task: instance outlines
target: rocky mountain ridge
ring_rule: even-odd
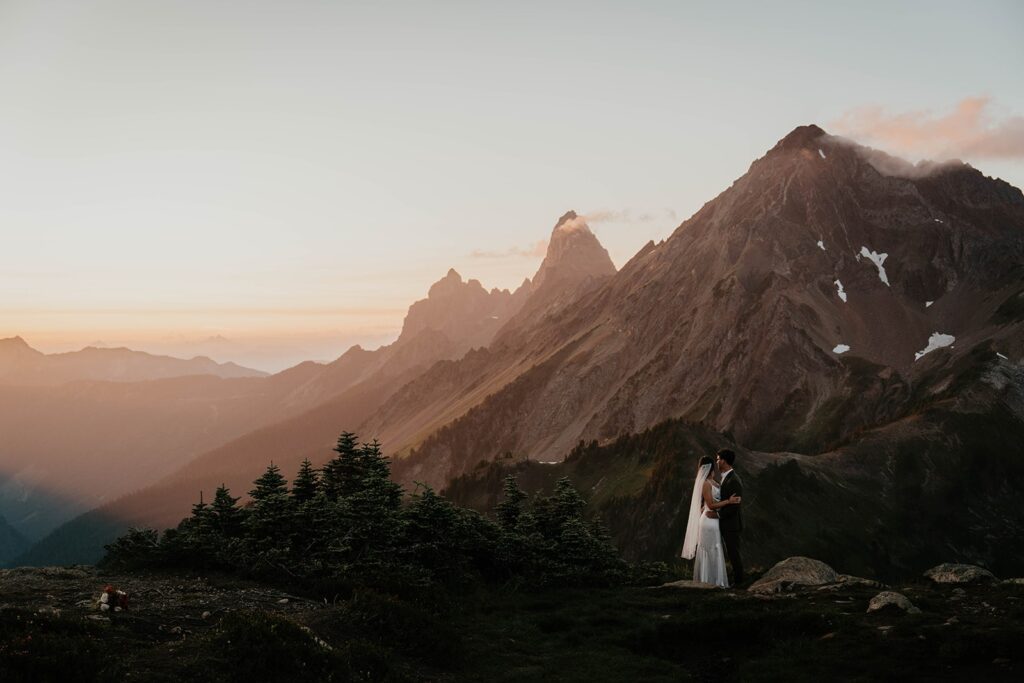
[[[560,316],[519,329],[512,344],[501,334],[490,350],[496,360],[482,374],[498,375],[515,361],[529,369],[418,445],[407,466],[410,477],[440,482],[504,451],[536,459],[558,459],[580,439],[603,441],[678,417],[707,424],[754,448],[819,453],[859,431],[886,424],[907,407],[918,377],[963,358],[973,347],[990,346],[990,359],[1020,359],[1024,347],[1018,309],[1024,253],[1024,198],[1018,190],[964,166],[944,166],[930,176],[907,178],[881,175],[863,148],[825,134],[819,127],[802,127],[787,136],[728,189],[680,226],[666,242],[646,248],[600,287],[586,294]]]

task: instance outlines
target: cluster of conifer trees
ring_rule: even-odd
[[[359,444],[356,435],[345,431],[338,439],[334,457],[318,470],[306,459],[290,486],[273,463],[254,483],[249,502],[243,506],[221,485],[210,504],[200,501],[178,526],[161,534],[151,529],[133,529],[107,547],[106,566],[129,568],[168,567],[222,570],[259,578],[327,585],[338,583],[394,587],[435,586],[458,587],[469,582],[522,580],[534,585],[609,585],[625,580],[628,570],[600,521],[588,522],[584,516],[585,502],[567,479],[560,480],[551,495],[527,498],[510,475],[505,481],[504,500],[495,508],[495,520],[455,505],[423,485],[410,495],[390,479],[390,467],[377,442]]]

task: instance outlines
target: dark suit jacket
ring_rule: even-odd
[[[719,525],[722,531],[743,531],[741,505],[727,505],[718,510],[720,521]],[[725,479],[721,487],[720,496],[723,501],[734,495],[743,496],[743,489],[742,482],[735,468]]]

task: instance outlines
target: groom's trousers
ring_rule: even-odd
[[[733,570],[733,585],[738,585],[742,583],[744,579],[744,571],[740,552],[741,544],[739,530],[721,530],[722,539],[725,546],[726,553]]]

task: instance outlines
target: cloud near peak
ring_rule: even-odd
[[[616,224],[625,224],[648,223],[664,221],[673,222],[677,220],[677,212],[668,208],[657,210],[639,212],[628,209],[602,209],[588,212],[566,222],[563,227],[567,229],[577,229],[586,225],[607,223]],[[526,246],[514,246],[502,249],[492,250],[477,249],[470,252],[469,257],[475,259],[495,260],[504,259],[531,259],[542,258],[546,255],[548,240],[541,240]]]
[[[544,257],[546,253],[548,244],[548,240],[540,240],[526,247],[510,247],[506,249],[496,250],[475,250],[470,253],[470,257],[476,259],[531,258]]]
[[[1024,159],[1024,116],[1013,115],[999,118],[991,112],[992,99],[987,97],[973,97],[960,100],[949,113],[940,115],[923,110],[900,113],[891,113],[878,106],[863,107],[850,110],[829,126],[839,133],[872,144],[876,144],[895,153],[934,159]]]
[[[676,214],[674,210],[666,208],[659,211],[650,211],[637,213],[630,209],[616,210],[598,210],[587,213],[581,217],[588,223],[603,223],[607,222],[624,223],[647,223],[661,220],[676,221]]]

